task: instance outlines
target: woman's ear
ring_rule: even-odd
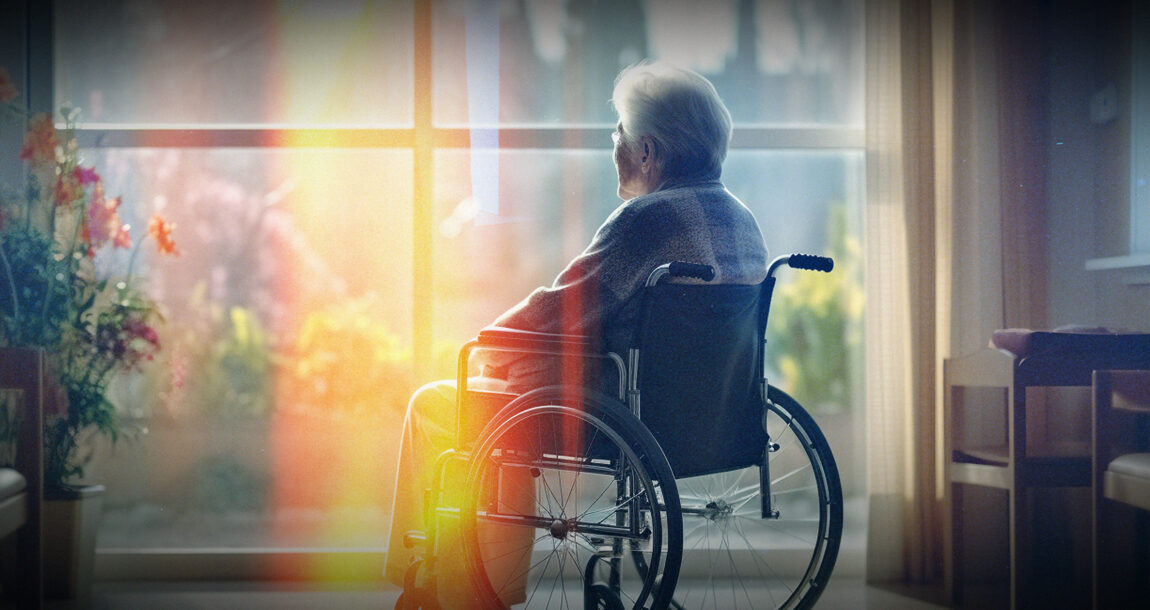
[[[640,157],[642,167],[645,172],[658,166],[659,158],[656,142],[648,137],[644,137],[641,139],[643,148]]]

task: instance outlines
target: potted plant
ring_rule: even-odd
[[[159,315],[157,304],[141,288],[142,279],[132,273],[141,243],[150,236],[163,254],[176,254],[170,226],[158,215],[151,218],[146,236],[133,246],[130,226],[119,217],[120,198],[107,197],[98,171],[82,162],[74,132],[76,110],[62,109],[64,128],[58,130],[50,115],[42,114],[30,118],[19,157],[26,165],[26,183],[20,192],[0,191],[0,347],[29,347],[43,349],[54,366],[45,387],[52,388],[44,416],[45,560],[60,559],[81,574],[63,579],[65,597],[81,596],[94,552],[94,531],[77,533],[88,548],[73,553],[51,538],[75,527],[97,526],[100,487],[78,485],[91,454],[85,442],[91,436],[102,436],[114,441],[122,434],[107,389],[117,374],[136,369],[152,359],[161,346],[152,324]],[[13,101],[17,95],[6,70],[0,67],[0,118],[9,123],[25,115]],[[52,589],[51,569],[46,569],[46,587]],[[115,256],[116,250],[127,250],[126,256]],[[63,519],[63,524],[51,525],[53,518]]]

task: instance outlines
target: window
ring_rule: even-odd
[[[858,221],[862,197],[862,6],[858,0],[683,2],[470,2],[462,0],[256,2],[124,0],[104,3],[59,2],[56,9],[55,99],[83,107],[80,139],[138,223],[159,207],[176,222],[182,258],[141,261],[168,310],[164,359],[149,376],[122,383],[120,400],[146,435],[100,450],[90,475],[109,488],[99,543],[103,549],[382,549],[386,536],[395,453],[407,398],[416,384],[453,373],[455,352],[463,341],[537,285],[549,283],[617,204],[609,136],[615,120],[608,101],[616,72],[644,56],[663,57],[697,69],[713,80],[737,121],[724,176],[728,187],[756,212],[772,253],[834,251],[843,270],[858,269]],[[853,462],[852,403],[862,401],[855,381],[814,409],[845,422],[830,440],[844,465]],[[839,338],[860,336],[861,318],[844,309],[832,320],[801,291],[775,317],[802,316]],[[804,366],[778,362],[780,384]],[[859,374],[837,369],[822,374],[849,381]],[[858,273],[847,273],[841,285],[858,290]],[[844,467],[844,482],[864,480]]]
[[[1150,251],[1150,189],[1147,182],[1150,177],[1150,125],[1146,118],[1146,112],[1150,104],[1150,83],[1147,78],[1150,68],[1150,47],[1147,43],[1146,33],[1150,28],[1150,15],[1144,6],[1134,2],[1133,7],[1131,46],[1132,44],[1131,69],[1132,90],[1131,101],[1131,167],[1130,254],[1144,254]]]

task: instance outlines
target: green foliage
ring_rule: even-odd
[[[70,272],[67,263],[54,255],[52,242],[38,232],[10,226],[0,232],[0,271],[0,312],[0,324],[8,345],[52,346],[61,343],[63,331],[72,312],[72,297],[69,285],[55,278],[65,278]]]
[[[829,274],[805,271],[796,273],[792,281],[780,282],[776,289],[768,332],[767,363],[782,378],[782,386],[813,411],[843,409],[851,407],[854,382],[858,372],[854,370],[860,363],[862,321],[865,297],[861,279],[861,243],[849,232],[845,205],[837,204],[830,209],[828,217],[828,245],[825,255],[835,258],[835,269]]]
[[[231,511],[260,511],[266,508],[271,488],[271,484],[267,475],[256,471],[234,456],[206,456],[197,467],[192,488],[191,505],[203,510],[220,513]]]
[[[204,405],[205,412],[229,416],[255,416],[265,414],[270,407],[272,399],[271,374],[271,351],[266,333],[257,316],[249,309],[237,306],[231,308],[224,327],[217,340],[209,345],[202,371],[205,376],[203,390],[208,399]]]

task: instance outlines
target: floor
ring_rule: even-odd
[[[212,583],[178,582],[172,583],[155,582],[151,583],[98,583],[88,604],[78,604],[61,601],[49,603],[46,610],[81,608],[96,610],[126,610],[163,608],[167,610],[229,609],[324,610],[389,609],[393,607],[399,591],[390,586],[348,585],[334,585],[324,586],[283,583],[216,582]],[[865,585],[861,580],[848,579],[836,581],[832,580],[817,606],[822,609],[883,610],[932,610],[944,607],[911,596]]]

